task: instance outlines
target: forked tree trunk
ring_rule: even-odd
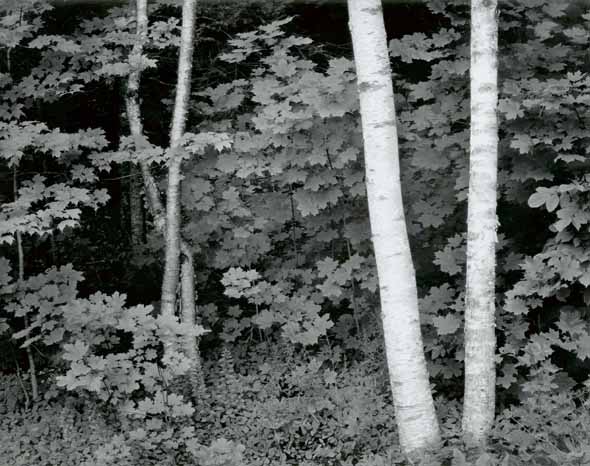
[[[497,0],[471,0],[471,107],[470,162],[468,206],[467,265],[465,322],[465,383],[463,425],[463,434],[467,443],[482,445],[493,423],[495,406],[495,244],[497,240],[496,197],[498,142],[498,124],[496,112],[498,96],[497,83],[497,44],[498,30],[496,16]]]
[[[177,152],[181,139],[184,134],[190,89],[192,65],[195,13],[196,0],[184,0],[182,12],[182,23],[177,84],[170,139],[170,158],[168,170],[168,178],[166,204],[166,242],[164,275],[162,284],[161,305],[162,315],[173,315],[175,308],[175,300],[180,270],[180,200],[181,168],[182,158]]]
[[[373,245],[377,267],[386,353],[401,448],[406,455],[412,456],[436,445],[440,440],[439,429],[430,388],[424,353],[419,317],[416,281],[405,220],[401,189],[395,109],[392,81],[382,9],[380,0],[348,0],[350,25],[359,90],[366,173],[366,184]]]
[[[148,24],[147,9],[147,0],[137,0],[137,32],[138,40],[134,46],[131,55],[131,61],[137,63],[137,68],[131,72],[128,81],[125,100],[131,135],[138,137],[143,137],[143,128],[138,98],[141,70],[138,63],[143,51],[143,44],[147,37]],[[195,305],[194,274],[192,251],[189,245],[179,238],[179,247],[183,256],[181,275],[182,321],[194,326],[196,311]],[[150,170],[148,163],[140,161],[139,166],[142,177],[147,198],[156,228],[165,236],[166,232],[166,217],[165,212],[156,183]],[[185,351],[192,360],[199,373],[201,364],[198,342],[191,337],[185,344]],[[201,388],[203,380],[193,381],[193,389]]]

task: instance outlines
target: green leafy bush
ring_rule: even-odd
[[[259,361],[258,366],[252,366],[247,374],[236,373],[234,366],[234,358],[227,348],[223,350],[208,379],[207,397],[202,400],[203,414],[197,417],[198,430],[209,438],[226,437],[246,446],[244,455],[252,465],[275,464],[337,464],[374,452],[382,452],[394,442],[393,408],[390,402],[388,386],[381,372],[374,373],[371,367],[355,366],[336,370],[328,354],[313,357],[289,349],[288,343],[275,342],[268,353],[263,347],[248,356]]]
[[[82,405],[73,398],[67,398],[60,403],[40,403],[27,411],[4,414],[0,419],[0,435],[3,440],[0,446],[0,456],[2,464],[18,466],[38,465],[43,466],[69,466],[73,465],[96,466],[95,457],[96,450],[109,441],[114,433],[99,413],[92,411],[92,407]]]

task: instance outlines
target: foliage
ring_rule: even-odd
[[[292,17],[260,27],[255,31],[238,34],[220,60],[249,68],[249,80],[239,79],[207,89],[199,94],[204,100],[196,104],[197,110],[211,119],[201,126],[235,134],[233,149],[217,156],[211,154],[192,164],[183,197],[184,210],[191,215],[184,234],[196,244],[219,243],[206,263],[223,273],[224,294],[233,299],[225,309],[217,307],[217,313],[225,316],[221,330],[224,340],[231,341],[258,327],[267,338],[277,331],[290,342],[313,345],[333,327],[335,318],[353,317],[358,332],[360,318],[371,322],[373,315],[363,316],[363,309],[373,302],[376,283],[373,260],[369,255],[369,242],[357,115],[357,101],[352,62],[342,57],[315,61],[310,58],[322,50],[308,39],[284,32]],[[337,316],[328,315],[321,310],[330,306],[340,308]],[[197,174],[208,172],[207,179]]]
[[[500,228],[497,280],[498,300],[502,310],[498,322],[502,372],[499,382],[505,389],[536,374],[553,378],[558,372],[544,370],[539,365],[555,356],[556,347],[578,352],[580,359],[585,358],[582,342],[587,330],[581,329],[572,343],[570,333],[556,330],[561,320],[577,314],[586,285],[585,248],[583,226],[587,221],[583,154],[587,141],[583,108],[587,105],[587,81],[584,74],[575,72],[583,67],[587,9],[583,4],[556,8],[552,2],[540,1],[520,4],[502,3],[500,9],[500,90],[499,111],[501,119]],[[457,228],[463,228],[467,182],[468,80],[468,35],[464,33],[469,13],[466,2],[455,1],[445,5],[432,1],[431,10],[441,16],[442,29],[430,35],[414,34],[390,41],[390,51],[395,64],[400,70],[396,80],[400,103],[400,136],[407,163],[404,172],[409,179],[421,181],[409,185],[407,198],[414,211],[409,217],[421,225],[419,237],[428,238],[427,230],[436,228],[437,238],[449,230],[448,240],[434,255],[434,263],[449,277],[430,289],[422,301],[427,318],[426,346],[433,360],[431,369],[445,377],[458,375],[456,361],[462,359],[460,330],[463,274],[463,240],[456,233]],[[518,227],[527,221],[542,228],[543,220],[525,207],[543,208],[557,217],[557,221],[545,223],[550,228],[546,235],[534,234],[534,240]],[[403,71],[416,62],[424,63],[429,79],[418,80]],[[575,306],[555,306],[556,302]]]
[[[208,382],[208,398],[203,401],[205,416],[198,420],[209,437],[224,436],[244,444],[246,457],[250,464],[343,464],[368,452],[382,452],[391,444],[395,434],[389,421],[393,415],[386,382],[381,370],[376,374],[362,367],[351,367],[342,372],[334,362],[334,356],[324,353],[314,358],[292,350],[286,342],[260,347],[255,353],[247,356],[262,362],[244,374],[236,373],[231,352],[224,350]]]
[[[157,177],[171,154],[165,152],[168,115],[153,98],[160,94],[167,105],[179,31],[177,1],[153,4],[145,52],[138,64],[128,59],[135,37],[132,10],[126,7],[88,9],[74,17],[75,28],[61,27],[58,11],[45,1],[8,1],[1,4],[0,163],[7,180],[0,187],[0,332],[2,357],[0,393],[2,454],[11,464],[253,464],[359,465],[404,464],[395,441],[387,375],[383,366],[376,276],[368,227],[355,76],[350,54],[300,35],[301,18],[281,17],[270,2],[255,7],[218,2],[200,14],[196,63],[198,67],[187,136],[183,141],[183,236],[195,251],[200,325],[193,329],[157,316],[158,302],[148,306],[158,278],[149,278],[146,263],[158,274],[161,241],[146,217],[148,244],[131,252],[119,221],[128,215],[123,201],[131,186],[124,184],[127,162],[148,161]],[[425,348],[446,438],[440,450],[421,464],[586,464],[587,393],[579,390],[588,375],[590,283],[588,241],[588,115],[590,79],[586,72],[590,11],[584,2],[500,2],[500,99],[501,139],[497,284],[498,308],[499,414],[488,452],[465,452],[461,443],[458,403],[462,381],[462,336],[469,113],[468,2],[429,1],[427,30],[393,38],[389,45],[395,80],[405,206],[418,279]],[[96,116],[97,101],[115,101],[131,68],[144,69],[142,86],[145,138],[126,136],[121,106]],[[166,335],[201,337],[207,388],[194,399],[187,397],[186,375],[196,369],[179,346],[164,349],[160,341]],[[43,401],[24,411],[30,381],[24,352],[28,347],[40,367]],[[97,261],[116,255],[123,272],[112,266],[107,279],[86,251],[101,244]],[[87,123],[59,117],[77,105],[93,109]],[[24,249],[25,278],[18,281],[17,235]],[[136,284],[144,288],[128,301],[123,293]]]
[[[95,404],[114,414],[116,430],[96,443],[87,444],[80,454],[89,456],[90,464],[154,464],[165,464],[184,454],[201,458],[204,464],[213,464],[225,455],[231,453],[234,462],[240,459],[240,450],[231,444],[215,443],[206,448],[196,441],[194,429],[189,422],[196,409],[178,390],[180,379],[194,369],[193,362],[178,348],[187,337],[196,338],[204,332],[201,326],[190,327],[174,318],[154,317],[151,306],[125,307],[125,296],[117,294],[110,296],[98,293],[84,299],[76,297],[76,286],[80,276],[68,266],[22,281],[5,310],[19,317],[32,313],[29,327],[14,334],[12,338],[26,338],[22,346],[28,346],[37,341],[49,346],[59,344],[64,365],[63,374],[55,376],[55,385],[79,394],[88,403]],[[58,395],[54,390],[49,390],[44,397],[52,398]],[[162,341],[171,342],[172,347],[163,347]],[[29,462],[35,458],[24,458]]]
[[[18,166],[24,156],[32,157],[34,153],[45,152],[58,159],[68,167],[68,181],[49,183],[47,177],[39,175],[22,182],[13,202],[3,203],[0,212],[0,243],[12,244],[15,234],[46,236],[55,230],[61,231],[78,225],[83,208],[91,208],[95,210],[106,203],[109,197],[105,189],[96,189],[93,183],[97,180],[97,176],[91,168],[75,162],[82,154],[81,148],[94,149],[101,149],[107,144],[102,131],[83,130],[73,134],[63,133],[56,129],[51,131],[43,124],[37,122],[5,123],[0,122],[0,156],[14,171],[15,181],[17,178]]]
[[[57,404],[38,404],[30,412],[24,413],[17,412],[3,415],[0,424],[0,433],[4,441],[0,450],[4,464],[16,465],[49,464],[57,466],[65,466],[73,464],[88,466],[94,466],[100,464],[94,461],[94,451],[106,443],[113,434],[112,430],[96,412],[92,412],[89,408],[84,408],[71,397],[63,403]]]

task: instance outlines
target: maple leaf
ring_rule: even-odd
[[[426,101],[434,98],[433,87],[433,83],[425,81],[410,86],[410,98],[415,102],[422,100]]]
[[[89,350],[89,346],[82,341],[78,340],[73,344],[64,344],[64,350],[63,359],[71,361],[78,361],[82,360]]]
[[[551,347],[551,342],[547,335],[548,334],[534,334],[529,337],[529,341],[524,348],[524,354],[518,358],[521,365],[531,366],[540,362],[544,361],[553,353],[553,349]]]
[[[533,139],[528,135],[524,134],[516,134],[510,142],[510,147],[517,149],[521,154],[527,154],[530,150],[534,143]]]
[[[561,17],[565,15],[568,5],[567,3],[553,2],[548,2],[542,9],[544,13],[545,13],[554,18]]]
[[[545,20],[535,25],[534,30],[535,34],[543,41],[551,38],[556,27],[558,27],[558,24],[554,22],[549,20]]]
[[[282,40],[281,45],[287,48],[298,46],[308,45],[314,42],[311,38],[298,36],[290,36]]]
[[[498,105],[498,111],[504,114],[507,120],[513,120],[524,116],[524,111],[517,100],[508,98],[504,98],[499,100]]]
[[[89,168],[82,165],[73,165],[71,171],[71,175],[73,180],[84,182],[88,182],[90,183],[95,182],[98,178],[92,168]]]
[[[523,315],[527,314],[529,310],[526,301],[520,298],[508,297],[505,302],[504,309],[508,312],[515,315]]]
[[[294,75],[297,71],[297,66],[293,62],[289,61],[284,58],[280,58],[276,61],[271,63],[270,69],[274,73],[279,77],[284,78],[288,78]]]
[[[556,325],[559,330],[565,333],[567,333],[571,336],[582,335],[587,333],[587,326],[585,322],[580,318],[580,313],[576,311],[562,310],[560,313],[560,318]]]
[[[359,149],[356,147],[350,147],[338,152],[336,156],[336,160],[333,163],[334,168],[340,169],[345,167],[349,163],[357,160],[360,153]]]
[[[343,291],[341,286],[336,283],[327,280],[327,281],[321,284],[316,285],[316,287],[324,297],[328,297],[335,298],[339,297],[343,295]]]
[[[453,314],[448,314],[444,316],[436,316],[432,317],[433,324],[437,331],[438,335],[447,335],[455,333],[459,329],[461,325],[462,321],[459,317]]]
[[[343,76],[347,73],[354,73],[354,63],[352,60],[342,57],[337,58],[333,58],[329,60],[328,65],[329,65],[328,74],[339,76]]]
[[[330,315],[326,314],[321,315],[317,314],[312,322],[306,323],[305,326],[309,330],[313,330],[317,332],[318,336],[322,336],[326,334],[328,330],[334,326],[334,322],[330,320]],[[319,312],[319,309],[316,310]]]
[[[435,254],[435,258],[434,263],[438,265],[442,271],[452,276],[461,273],[465,261],[464,256],[465,246],[463,242],[464,240],[461,235],[453,239],[461,241],[462,245],[458,246],[456,242],[454,246],[451,242],[441,251],[437,251]]]
[[[502,375],[497,377],[497,384],[507,389],[515,382],[517,381],[517,376],[518,374],[516,366],[512,364],[506,364],[501,367]]]
[[[327,277],[335,271],[339,265],[339,263],[330,257],[327,257],[315,263],[318,270],[318,277]]]

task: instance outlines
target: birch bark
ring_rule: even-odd
[[[190,89],[192,65],[195,15],[196,0],[184,0],[182,12],[182,23],[177,84],[170,139],[170,152],[171,156],[169,161],[166,206],[165,263],[161,299],[161,310],[163,315],[174,315],[176,292],[179,279],[180,267],[180,193],[181,175],[180,171],[182,159],[178,151],[180,142],[184,133]]]
[[[463,425],[464,438],[468,444],[483,444],[494,420],[495,400],[495,250],[497,221],[496,216],[498,137],[498,124],[496,112],[498,96],[497,83],[497,52],[498,30],[496,16],[497,0],[471,0],[471,113],[468,212],[466,301],[465,316],[465,383]]]
[[[408,457],[439,444],[440,437],[425,360],[420,325],[415,274],[406,227],[401,188],[394,96],[384,23],[380,0],[348,0],[349,18],[358,83],[365,159],[366,181],[372,238],[378,274],[381,307],[386,353],[401,448]]]
[[[138,137],[143,137],[143,128],[139,103],[139,88],[141,73],[140,61],[143,50],[143,45],[147,38],[148,25],[147,6],[147,0],[137,0],[136,6],[137,16],[137,33],[138,39],[131,53],[131,62],[136,64],[128,79],[126,96],[125,100],[131,135]],[[190,325],[195,325],[196,314],[194,281],[195,281],[191,247],[179,237],[179,247],[183,257],[183,262],[181,272],[182,321]],[[140,161],[139,165],[150,210],[154,218],[155,227],[165,236],[167,234],[165,210],[161,200],[157,185],[150,170],[149,166],[145,161]],[[194,363],[196,369],[200,374],[201,360],[197,340],[191,338],[185,345],[185,351]],[[199,380],[193,380],[193,389],[202,388]]]

